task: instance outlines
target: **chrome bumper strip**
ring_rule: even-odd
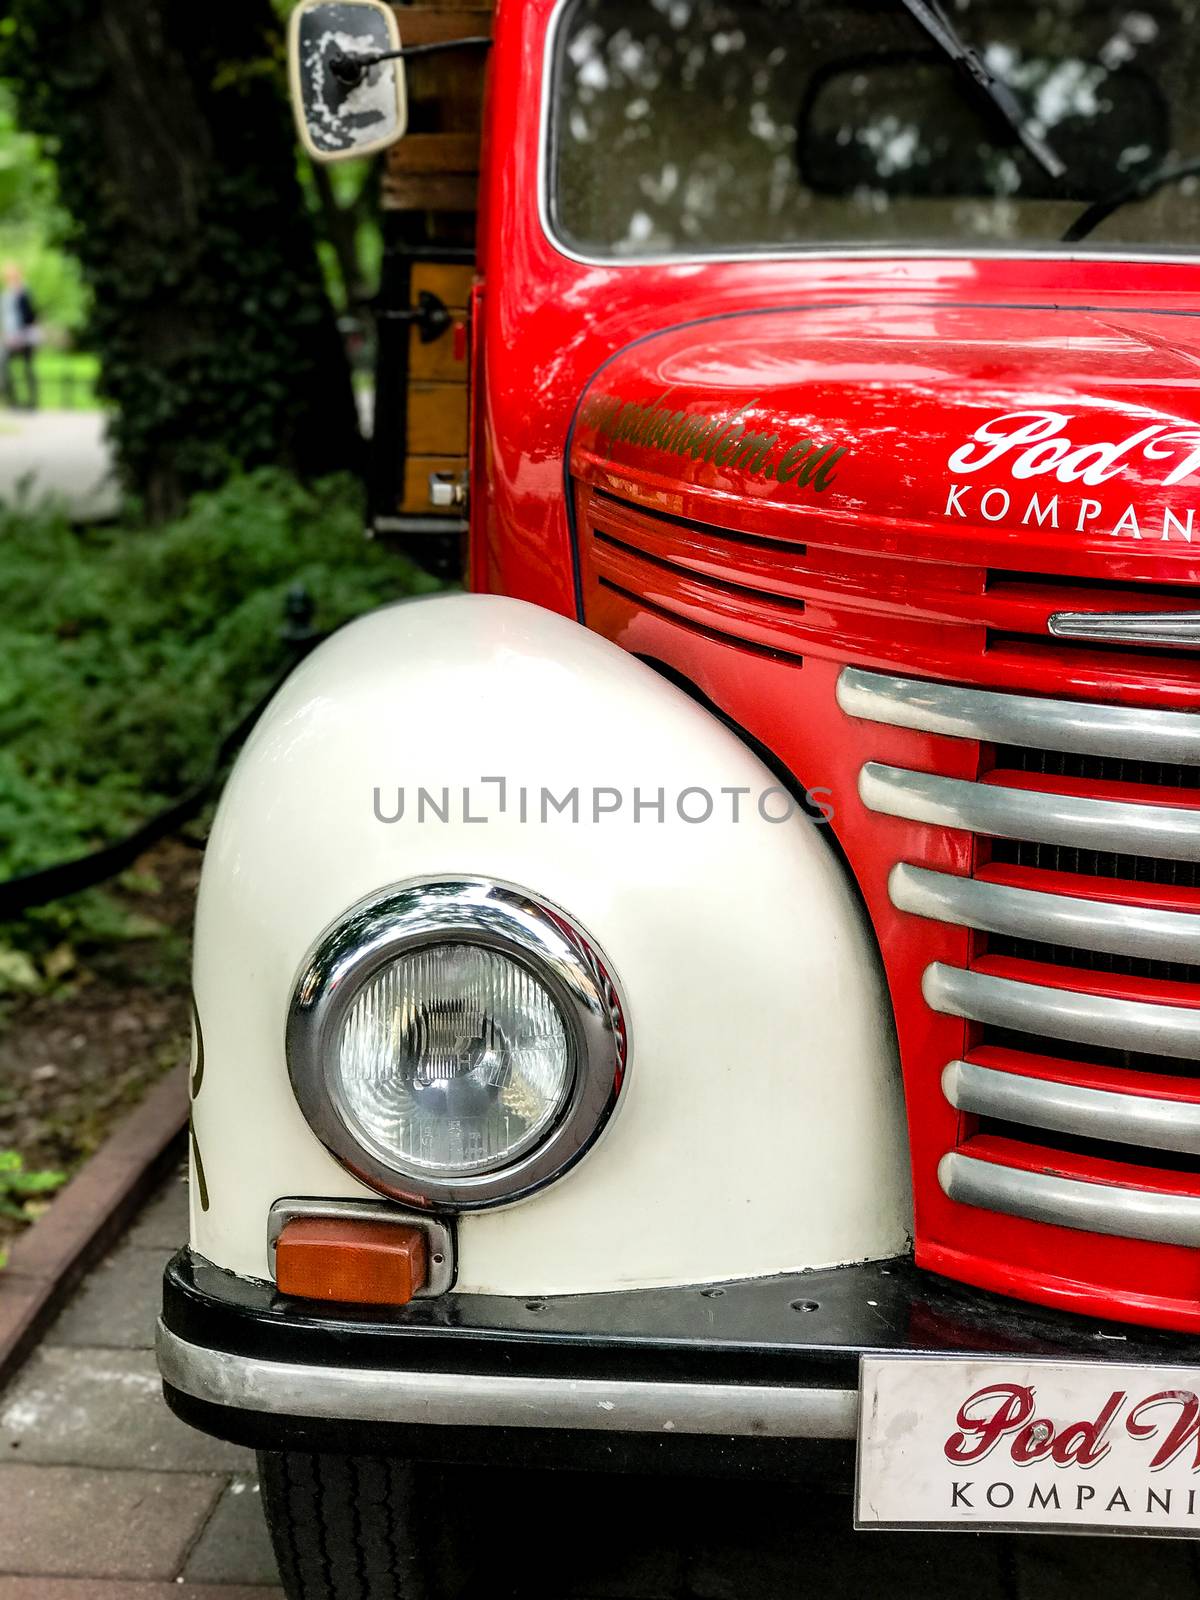
[[[1200,1246],[1200,1197],[1130,1189],[1004,1166],[977,1159],[961,1152],[951,1152],[942,1158],[938,1171],[940,1186],[951,1200],[986,1210],[1095,1233],[1191,1247]]]
[[[317,1366],[272,1361],[205,1348],[182,1340],[159,1321],[157,1339],[158,1362],[163,1379],[172,1389],[215,1405],[281,1416],[357,1422],[484,1426],[811,1439],[852,1439],[857,1429],[858,1396],[855,1390],[743,1384],[582,1379]]]
[[[1200,810],[1101,800],[982,784],[868,762],[859,773],[859,794],[864,804],[873,811],[924,823],[998,837],[1186,861],[1200,861]]]
[[[1200,1009],[1119,999],[1084,992],[1031,984],[933,962],[924,973],[921,989],[928,1004],[936,1011],[982,1023],[1074,1042],[1184,1059],[1200,1057]]]
[[[1196,713],[1046,698],[956,686],[875,673],[848,666],[839,676],[836,696],[842,710],[855,718],[924,732],[997,743],[1075,753],[1179,763],[1200,762],[1200,716]]]
[[[892,902],[899,909],[936,921],[1062,946],[1136,957],[1200,964],[1200,914],[1166,911],[1036,891],[899,864],[890,872],[889,889]]]
[[[1200,1154],[1200,1105],[1091,1088],[989,1068],[972,1062],[953,1061],[943,1070],[942,1085],[947,1101],[960,1111],[1085,1138],[1196,1155]]]

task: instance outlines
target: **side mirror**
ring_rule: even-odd
[[[301,141],[314,160],[325,163],[369,155],[388,147],[405,134],[407,123],[405,63],[399,59],[379,59],[401,50],[400,32],[394,11],[381,0],[303,0],[291,15],[289,30],[289,64],[292,99]]]

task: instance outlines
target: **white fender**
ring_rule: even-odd
[[[192,1245],[220,1268],[265,1278],[267,1212],[281,1196],[360,1197],[370,1194],[322,1148],[295,1104],[285,1063],[284,1022],[297,970],[315,938],[359,899],[412,877],[480,875],[513,883],[565,909],[603,950],[624,992],[630,1041],[629,1081],[608,1130],[578,1167],[526,1201],[463,1217],[459,1225],[458,1291],[537,1295],[724,1280],[883,1258],[905,1249],[911,1228],[908,1162],[891,1015],[872,937],[843,871],[817,826],[797,812],[784,822],[765,821],[755,798],[769,791],[768,816],[786,807],[772,775],[730,730],[641,662],[563,617],[508,598],[454,595],[390,606],[340,631],[295,671],[260,721],[225,788],[207,853],[196,921],[195,991],[204,1040],[204,1075],[192,1109],[209,1207],[193,1181]],[[682,790],[704,790],[716,800],[709,821],[683,821],[675,803]],[[581,817],[539,808],[542,787],[557,797],[580,790]],[[417,810],[419,788],[451,798],[450,822]],[[592,791],[618,791],[622,807],[594,818]],[[666,814],[633,814],[634,789],[650,802],[664,789]],[[735,824],[728,790],[750,790]],[[398,788],[406,794],[403,820],[380,822],[395,812]],[[488,777],[508,780],[503,816],[497,787]],[[692,794],[683,809],[698,816],[705,802]]]

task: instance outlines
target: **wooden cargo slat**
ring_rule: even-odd
[[[446,41],[491,33],[492,7],[410,6],[393,6],[398,20],[403,46]]]
[[[474,276],[474,267],[469,264],[463,264],[417,261],[412,266],[411,285],[414,298],[424,291],[436,294],[452,312],[465,312],[468,305]],[[453,343],[453,335],[449,333],[442,336],[445,341]]]
[[[388,210],[471,213],[477,208],[482,106],[488,52],[478,47],[412,62],[408,75],[410,122],[415,131],[392,148],[383,167],[383,204]],[[430,505],[429,480],[434,472],[457,478],[466,473],[469,424],[467,361],[456,358],[453,329],[426,346],[414,328],[410,334],[404,488],[396,511],[415,516],[443,515],[449,523],[461,519],[461,511],[442,511]],[[404,44],[440,43],[492,32],[493,6],[489,0],[443,0],[439,3],[395,7]],[[423,289],[438,295],[456,321],[465,321],[474,277],[472,265],[417,262],[411,270],[411,298],[414,305]],[[457,230],[434,224],[442,236],[459,237]]]
[[[459,174],[399,174],[385,177],[383,191],[385,208],[395,210],[416,210],[466,213],[475,211],[477,206],[478,184],[475,175]]]
[[[387,154],[387,165],[391,173],[478,173],[480,158],[480,135],[476,132],[452,132],[448,133],[411,133],[391,147]]]
[[[482,107],[488,51],[474,47],[434,56],[412,63],[408,75],[411,134],[392,147],[384,164],[383,205],[389,210],[467,213],[476,210]],[[395,5],[403,43],[418,45],[492,34],[492,7],[477,0],[458,0],[452,4]]]
[[[407,448],[411,455],[447,454],[466,454],[468,434],[468,402],[466,385],[412,382],[408,392]]]
[[[410,335],[409,364],[409,376],[411,381],[467,384],[467,362],[455,357],[453,334],[447,334],[430,344],[422,344],[415,328]]]
[[[434,472],[458,475],[465,473],[467,466],[466,456],[447,456],[426,455],[409,457],[406,464],[404,497],[398,509],[402,514],[427,515],[433,511],[429,497],[429,478]],[[460,511],[451,515],[461,515]]]

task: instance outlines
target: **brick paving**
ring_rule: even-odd
[[[184,1183],[173,1177],[79,1292],[0,1400],[0,1600],[270,1600],[281,1595],[263,1522],[252,1453],[207,1439],[174,1420],[162,1401],[151,1348],[161,1269],[187,1231]],[[851,1532],[849,1500],[798,1487],[757,1481],[687,1483],[558,1473],[497,1480],[489,1577],[468,1600],[794,1600],[813,1593],[848,1600],[881,1595],[897,1600],[1052,1600],[1172,1600],[1200,1593],[1197,1547],[1190,1542]]]
[[[164,1406],[152,1349],[163,1265],[187,1235],[186,1188],[178,1175],[165,1185],[106,1261],[93,1271],[0,1400],[0,1600],[249,1600],[281,1595],[261,1512],[252,1453],[203,1437],[176,1420]]]

